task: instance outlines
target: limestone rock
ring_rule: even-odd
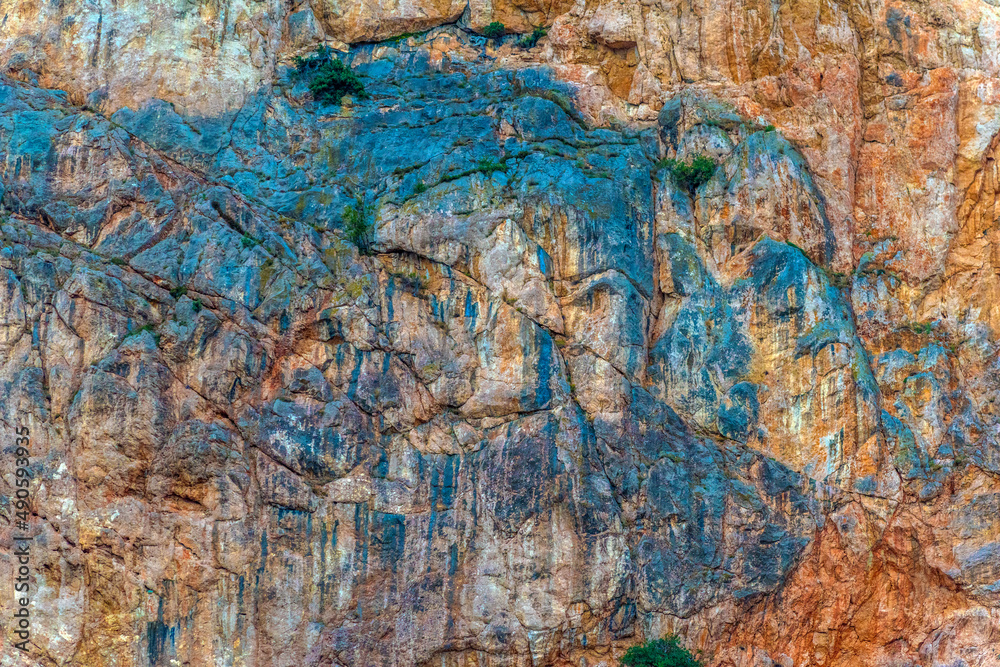
[[[38,3],[13,0],[0,29],[0,490],[0,578],[11,578],[16,425],[31,428],[32,645],[18,652],[5,623],[0,665],[452,667],[612,666],[629,645],[675,631],[714,666],[993,665],[1000,650],[1000,356],[1000,239],[997,220],[1000,7],[977,0],[894,3],[504,0]],[[371,98],[317,104],[292,59],[327,45],[359,75]],[[707,156],[718,165],[706,182],[687,187],[666,162]],[[507,36],[486,41],[480,33],[492,21],[505,23]],[[368,244],[348,229],[351,218],[370,227]],[[541,25],[548,33],[533,45],[519,40]]]

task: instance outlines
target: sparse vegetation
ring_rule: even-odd
[[[495,21],[485,27],[483,31],[484,36],[489,39],[495,39],[502,38],[506,32],[505,24]]]
[[[418,181],[413,191],[417,194],[421,194],[427,191],[428,187],[421,181]]]
[[[495,160],[491,158],[482,158],[477,163],[477,171],[481,172],[489,176],[497,171],[506,172],[507,168],[506,164]]]
[[[689,651],[680,645],[680,639],[676,636],[672,635],[659,639],[650,641],[642,645],[630,647],[619,663],[625,667],[702,667],[703,663],[699,660]]]
[[[241,240],[241,244],[243,248],[251,248],[255,247],[259,243],[256,239],[249,235],[243,235]]]
[[[201,298],[196,298],[193,302],[193,309],[196,314],[203,308],[203,303]]]
[[[315,53],[307,58],[296,56],[294,60],[296,72],[301,75],[317,71],[331,60],[332,56],[332,49],[322,44]]]
[[[446,174],[441,178],[441,182],[448,182],[456,180],[475,173],[482,173],[489,177],[495,172],[506,172],[508,167],[505,162],[498,161],[492,158],[481,158],[473,168]]]
[[[538,26],[533,29],[532,33],[524,35],[518,42],[518,46],[525,49],[530,49],[534,47],[542,37],[546,36],[547,32],[546,28],[543,26]]]
[[[829,272],[829,277],[831,284],[840,289],[846,288],[850,286],[852,281],[851,276],[842,272]]]
[[[147,324],[142,327],[135,331],[134,331],[132,335],[140,335],[144,332],[150,332],[153,337],[155,345],[159,347],[160,339],[160,334],[156,332],[155,328],[153,324]]]
[[[907,326],[912,332],[918,335],[927,335],[933,332],[933,322],[910,322]]]
[[[178,299],[182,296],[186,295],[188,290],[187,286],[178,286],[170,290],[171,295],[174,299]]]
[[[419,37],[426,33],[416,32],[406,32],[385,41],[387,44],[391,44],[397,46],[401,43],[404,42],[413,37]]]
[[[308,87],[317,102],[333,104],[339,104],[344,95],[351,95],[359,99],[369,99],[363,83],[355,73],[339,59],[333,56],[331,49],[322,45],[315,54],[305,59],[297,56],[295,60],[297,73],[301,76],[310,76]]]
[[[263,263],[259,266],[259,287],[262,292],[264,290],[278,270],[275,265],[275,261],[273,257],[267,257]]]
[[[371,255],[371,234],[373,226],[369,219],[370,215],[369,207],[365,203],[363,195],[358,195],[355,203],[345,207],[343,215],[344,227],[348,240],[356,246],[362,255]]]
[[[715,172],[717,165],[712,159],[704,155],[696,155],[691,162],[687,163],[674,159],[664,159],[659,161],[656,166],[667,169],[673,178],[676,184],[693,193],[702,185],[708,181]]]
[[[582,116],[577,111],[574,107],[572,99],[565,93],[561,91],[552,89],[553,90],[541,90],[536,92],[537,96],[541,97],[554,103],[568,115],[582,125],[584,124]]]
[[[785,240],[785,244],[791,247],[796,249],[804,255],[808,256],[804,248],[803,248],[794,242],[790,240]]]
[[[424,287],[424,282],[421,276],[415,272],[411,272],[403,274],[405,273],[394,274],[395,279],[404,287],[408,289],[414,295],[418,294]]]
[[[589,125],[587,121],[574,106],[573,100],[567,93],[557,89],[531,86],[531,87],[524,86],[522,82],[514,81],[514,90],[517,95],[524,95],[538,97],[548,100],[558,105],[572,119],[583,128],[588,129]]]

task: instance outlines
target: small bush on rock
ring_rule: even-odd
[[[547,32],[545,26],[538,26],[533,29],[532,33],[523,36],[518,42],[519,46],[526,49],[530,49],[534,47],[542,37],[546,36]]]
[[[295,61],[297,73],[301,76],[310,76],[309,89],[313,94],[315,101],[333,104],[339,104],[342,97],[346,95],[352,95],[360,99],[370,98],[361,80],[355,73],[340,60],[332,55],[332,51],[328,47],[322,46],[314,55],[307,58],[296,57]]]
[[[362,196],[358,196],[355,204],[349,205],[345,207],[343,215],[344,229],[349,241],[354,244],[362,255],[371,255],[371,234],[373,225],[369,220],[369,212]]]
[[[650,641],[645,644],[629,648],[619,663],[625,667],[703,667],[703,663],[697,659],[692,653],[680,645],[679,637],[671,635],[660,639]]]
[[[692,192],[709,180],[715,172],[717,165],[712,159],[704,155],[697,155],[689,164],[673,159],[662,160],[658,165],[668,170],[677,184]]]
[[[413,295],[417,295],[423,288],[424,284],[423,278],[415,272],[404,273],[394,275],[401,285],[409,290]]]
[[[495,21],[485,27],[483,31],[484,36],[489,39],[497,39],[502,37],[506,34],[505,24]]]
[[[338,104],[344,95],[352,95],[360,99],[367,99],[369,96],[358,76],[338,59],[333,59],[328,66],[321,69],[310,83],[309,88],[317,101]]]
[[[295,56],[294,60],[296,72],[301,75],[316,71],[328,63],[332,58],[332,49],[322,44],[315,53],[307,58],[299,56]]]

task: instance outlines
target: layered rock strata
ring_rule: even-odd
[[[627,645],[675,631],[714,666],[997,665],[1000,652],[1000,385],[996,199],[1000,9],[988,2],[607,2],[457,0],[173,3],[17,2],[6,8],[0,32],[0,422],[3,519],[13,516],[15,427],[31,427],[33,640],[26,654],[5,633],[0,665],[612,666]],[[333,46],[361,77],[372,99],[318,105],[290,63],[323,44]],[[719,163],[711,179],[690,192],[671,177],[667,161],[701,155]],[[477,36],[493,20],[520,34],[544,24],[548,34],[532,47]],[[350,215],[372,224],[371,254],[361,254],[343,230]],[[0,574],[11,580],[13,524],[0,521]]]

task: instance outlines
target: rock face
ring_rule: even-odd
[[[41,3],[13,0],[0,24],[0,530],[0,575],[14,579],[15,427],[31,428],[31,642],[26,652],[14,648],[12,596],[1,597],[0,666],[67,666],[612,667],[627,646],[674,631],[714,667],[984,666],[1000,664],[1000,185],[1000,7],[984,0],[870,1],[378,0]],[[319,106],[290,60],[330,44],[361,78],[372,98]],[[700,156],[719,162],[712,178],[690,191],[672,177],[664,159]],[[493,20],[520,34],[543,24],[549,33],[533,46],[477,36]],[[372,225],[371,253],[361,253],[344,230],[351,217]]]

